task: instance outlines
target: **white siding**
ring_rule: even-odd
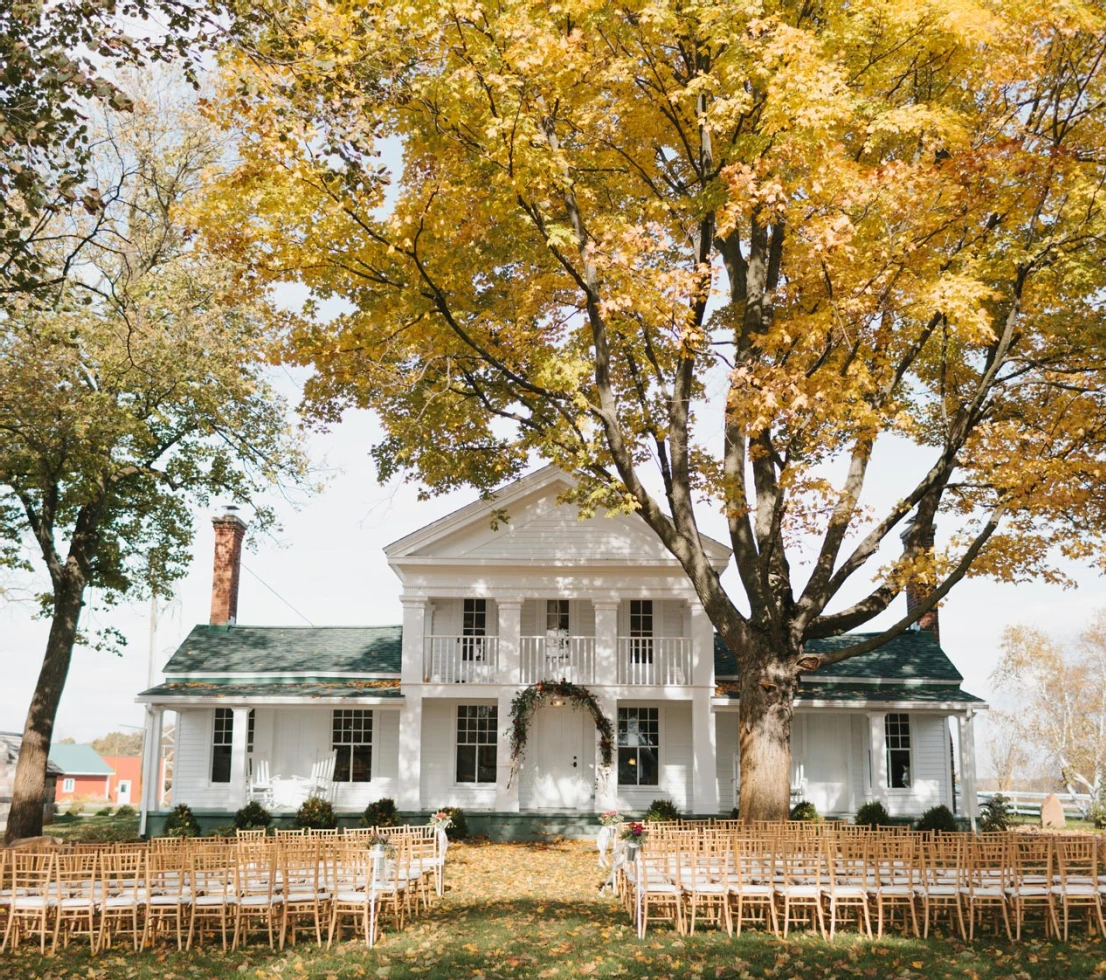
[[[272,776],[308,776],[315,762],[331,754],[332,708],[291,707],[255,708],[254,760],[268,759]],[[173,783],[173,799],[199,809],[237,809],[242,803],[232,799],[231,784],[210,782],[210,754],[215,709],[184,709],[180,711]],[[336,795],[336,808],[342,810],[361,810],[371,801],[398,794],[398,710],[373,708],[372,779],[365,783],[339,784]]]
[[[181,709],[178,715],[178,726],[176,738],[176,756],[174,762],[172,791],[174,803],[185,803],[195,809],[224,809],[230,804],[230,784],[212,784],[210,780],[211,750],[214,721],[214,708],[201,709]]]
[[[655,637],[686,637],[689,631],[685,622],[689,614],[687,604],[681,600],[663,600],[653,599],[653,628]],[[630,618],[630,600],[625,600],[620,603],[618,618],[618,630],[620,636],[629,636]]]
[[[932,715],[910,714],[910,727],[912,751],[913,785],[909,790],[888,789],[888,811],[894,816],[918,815],[933,806],[943,803],[950,805],[946,783],[947,726],[943,717]]]
[[[464,598],[435,598],[433,602],[433,611],[431,616],[427,618],[428,633],[439,636],[456,636],[462,634],[463,624]],[[487,598],[486,603],[486,635],[493,636],[498,634],[498,614],[495,599]]]
[[[715,713],[716,737],[716,768],[720,813],[727,815],[737,804],[733,779],[734,767],[734,757],[739,751],[739,714],[736,710]]]
[[[692,728],[691,719],[692,707],[690,701],[646,702],[620,701],[620,706],[636,705],[659,708],[660,762],[659,786],[618,786],[618,808],[630,812],[639,813],[647,808],[653,800],[668,798],[682,811],[687,811],[692,797]],[[617,757],[614,770],[617,776]]]
[[[480,704],[495,705],[497,701],[486,699],[433,699],[423,700],[423,722],[421,768],[421,798],[423,807],[459,806],[463,808],[494,810],[497,788],[493,785],[458,784],[455,780],[456,711],[458,704]],[[507,723],[507,719],[498,719],[501,727]]]

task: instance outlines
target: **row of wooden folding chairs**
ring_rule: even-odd
[[[974,939],[976,927],[989,921],[1012,939],[1020,939],[1027,917],[1039,918],[1046,934],[1067,937],[1073,917],[1085,914],[1089,925],[1105,935],[1106,866],[1100,860],[1098,840],[1090,835],[994,834],[935,834],[864,828],[844,832],[751,834],[743,828],[652,826],[635,860],[620,866],[618,889],[643,937],[650,921],[665,919],[681,931],[693,932],[698,922],[709,922],[739,933],[744,925],[755,924],[786,936],[791,926],[804,923],[832,939],[840,923],[851,922],[869,937],[900,921],[902,930],[927,935],[931,925],[943,920],[966,939]]]
[[[264,928],[270,945],[296,942],[299,930],[312,927],[319,945],[325,928],[329,944],[349,919],[371,944],[379,933],[381,912],[402,929],[405,919],[429,907],[433,895],[440,894],[444,856],[433,831],[422,827],[410,829],[387,828],[388,846],[383,852],[368,847],[361,834],[238,839],[231,846],[202,839],[158,839],[149,844],[81,846],[62,850],[0,851],[0,918],[3,928],[0,951],[15,947],[27,937],[38,937],[41,950],[68,944],[74,936],[87,935],[94,953],[111,946],[115,939],[128,935],[135,950],[174,932],[179,948],[201,942],[206,932],[221,934],[223,948],[236,948],[251,932]]]

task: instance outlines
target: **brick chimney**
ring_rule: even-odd
[[[237,507],[231,505],[213,519],[215,534],[214,563],[212,585],[210,624],[216,626],[232,625],[236,623],[241,561],[242,544],[247,524],[237,515]]]
[[[907,521],[901,536],[904,546],[910,545],[911,536],[914,535],[914,544],[918,549],[932,554],[935,546],[935,532],[932,523],[925,528],[915,530],[916,515],[912,515]],[[911,582],[906,587],[907,613],[911,615],[933,590],[929,583]],[[940,642],[938,608],[934,607],[920,617],[915,625],[917,629],[928,631]]]

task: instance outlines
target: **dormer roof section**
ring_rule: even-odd
[[[508,484],[487,499],[478,500],[388,545],[384,550],[392,566],[422,564],[560,566],[678,566],[678,562],[637,515],[596,516],[581,520],[576,506],[559,502],[559,498],[574,486],[571,477],[552,464]],[[712,564],[722,570],[732,554],[726,545],[704,536],[701,541]]]

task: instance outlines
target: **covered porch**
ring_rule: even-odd
[[[146,704],[146,745],[160,745],[166,711],[176,713],[170,805],[186,803],[197,813],[223,816],[222,823],[253,798],[276,816],[292,816],[307,796],[320,796],[331,802],[337,813],[358,814],[373,800],[398,796],[401,778],[400,715],[404,702],[396,682],[319,680],[288,683],[267,682],[250,685],[215,682],[164,684],[141,695]],[[143,829],[147,814],[158,810],[154,797],[144,790],[141,806]],[[154,771],[160,760],[156,752],[144,757],[144,772]]]

